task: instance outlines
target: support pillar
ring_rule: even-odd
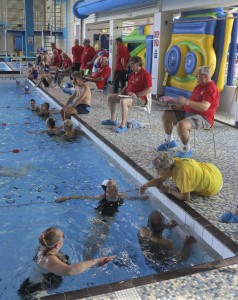
[[[173,14],[165,12],[161,13],[154,13],[154,24],[153,41],[152,76],[152,94],[155,95],[159,94],[163,94],[163,81],[165,73],[164,64],[164,57],[171,40],[171,36],[172,32],[173,24],[169,23],[173,21]]]
[[[25,14],[25,56],[34,56],[34,21],[33,2],[35,1],[29,0],[24,0]]]
[[[115,44],[115,40],[116,38],[121,36],[122,34],[122,21],[114,20],[110,20],[109,25],[109,63],[111,70],[111,75],[110,80],[113,80],[114,76],[114,72],[116,59],[117,47]]]

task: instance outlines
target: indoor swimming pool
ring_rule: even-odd
[[[1,174],[12,170],[24,168],[26,172],[21,176],[16,178],[1,176],[0,181],[1,186],[0,209],[1,228],[0,233],[1,250],[0,261],[0,298],[6,300],[21,299],[17,294],[17,290],[22,282],[28,277],[36,283],[41,277],[33,259],[36,254],[38,243],[38,237],[42,231],[51,226],[59,227],[64,233],[66,237],[62,251],[70,257],[70,262],[74,263],[89,258],[111,255],[116,255],[116,259],[100,268],[95,267],[82,274],[65,277],[60,287],[43,293],[43,295],[60,293],[149,275],[217,260],[221,258],[216,252],[211,249],[196,236],[198,242],[192,247],[190,256],[187,260],[180,262],[162,252],[157,261],[149,262],[143,255],[138,240],[138,230],[143,226],[147,226],[148,215],[154,210],[160,210],[167,216],[176,220],[180,226],[173,229],[166,229],[164,234],[175,242],[177,248],[182,249],[184,237],[189,234],[193,234],[188,227],[184,224],[165,207],[152,197],[148,200],[126,200],[113,217],[102,217],[95,208],[98,201],[90,200],[74,200],[56,204],[54,200],[59,197],[71,195],[97,195],[103,192],[101,184],[104,179],[112,178],[116,180],[120,190],[134,196],[138,195],[139,184],[112,159],[106,154],[90,139],[85,134],[70,142],[58,137],[53,137],[41,132],[46,129],[45,120],[28,109],[29,99],[34,98],[38,105],[46,101],[44,97],[30,86],[31,94],[24,94],[24,87],[26,83],[22,81],[22,87],[17,86],[15,82],[5,80],[0,82],[1,96],[0,106],[1,110],[0,119],[1,142],[0,157]],[[54,109],[53,113],[58,125],[61,123],[59,113]]]
[[[15,62],[13,66],[14,66],[15,70],[12,69],[8,64],[4,62],[0,62],[0,74],[20,74],[21,63],[19,62]]]

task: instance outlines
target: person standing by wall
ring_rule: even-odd
[[[72,48],[73,63],[73,67],[72,70],[75,71],[79,71],[80,69],[81,62],[81,58],[83,53],[84,47],[80,45],[79,46],[79,41],[80,40],[76,39],[74,41],[74,46]]]
[[[117,51],[116,58],[116,63],[114,77],[113,93],[117,94],[118,93],[119,85],[120,84],[122,90],[125,87],[126,83],[126,73],[128,66],[130,56],[128,48],[126,46],[125,47],[121,38],[116,38]]]
[[[83,53],[81,59],[81,63],[80,70],[83,75],[88,75],[89,72],[91,74],[93,66],[93,63],[97,56],[96,57],[96,52],[94,48],[91,46],[90,45],[90,40],[86,38],[83,42],[84,48]]]

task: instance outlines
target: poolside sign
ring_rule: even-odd
[[[33,37],[28,37],[28,44],[30,45],[31,44],[32,46],[33,42]]]

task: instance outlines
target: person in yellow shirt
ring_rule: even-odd
[[[186,201],[191,199],[191,193],[194,192],[202,196],[209,197],[214,195],[218,193],[221,189],[223,184],[222,175],[218,168],[214,165],[210,163],[199,162],[193,159],[172,158],[167,153],[161,152],[153,161],[153,165],[160,176],[151,180],[145,184],[140,187],[140,193],[144,194],[145,190],[150,187],[158,187],[162,193],[170,194],[176,198],[180,200]],[[163,184],[170,177],[178,189],[171,188],[171,186]]]

